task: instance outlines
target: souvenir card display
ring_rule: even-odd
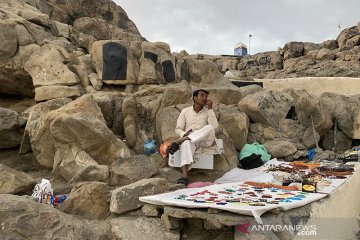
[[[276,180],[283,183],[283,185],[287,185],[298,186],[298,190],[309,192],[324,192],[329,193],[339,186],[340,181],[333,181],[333,179],[347,179],[354,171],[354,167],[337,162],[324,160],[319,162],[314,162],[296,161],[288,163],[273,164],[269,164],[265,170],[267,172],[271,172]],[[332,186],[332,182],[336,183]]]
[[[258,206],[277,205],[283,203],[289,203],[297,201],[301,201],[307,197],[308,193],[296,191],[297,187],[282,186],[269,183],[245,182],[242,184],[235,184],[217,191],[203,190],[189,194],[181,194],[174,198],[174,199],[182,201],[187,201],[195,203],[205,203],[217,205],[226,205],[251,206]]]

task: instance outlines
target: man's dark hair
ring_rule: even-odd
[[[193,92],[193,97],[198,96],[199,92],[202,91],[206,93],[206,94],[210,94],[209,93],[207,90],[203,89],[199,89]]]
[[[194,98],[196,95],[197,97],[200,91],[205,92],[208,96],[209,92],[207,90],[203,89],[199,89],[193,92],[193,101],[194,99]]]

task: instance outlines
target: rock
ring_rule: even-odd
[[[94,71],[92,61],[89,55],[84,55],[82,52],[78,51],[74,51],[71,56],[70,59],[71,64],[69,67],[78,77],[80,81],[81,86],[84,88],[88,87],[90,85],[90,81],[88,76],[92,73],[96,75],[97,75]]]
[[[192,93],[190,85],[183,86],[179,85],[181,86],[171,87],[167,87],[164,93],[161,104],[161,109],[167,107],[180,104],[184,104],[189,101],[188,100],[192,98]]]
[[[56,150],[54,158],[54,163],[53,172],[54,176],[61,176],[70,183],[86,181],[93,181],[108,182],[109,178],[109,170],[108,166],[104,165],[100,165],[84,151],[77,147],[73,147],[69,149],[65,148],[60,148]]]
[[[265,52],[256,54],[252,56],[254,59],[257,66],[260,66],[259,70],[262,71],[272,71],[283,68],[283,60],[279,52],[275,51],[271,52]]]
[[[122,107],[124,120],[124,133],[126,137],[127,145],[131,148],[133,148],[136,144],[138,140],[138,132],[139,134],[138,127],[138,120],[137,102],[135,98],[131,97],[130,98],[126,98],[124,99]]]
[[[2,164],[6,166],[21,172],[27,172],[34,171],[38,170],[39,167],[36,160],[34,155],[32,153],[20,154],[19,153],[19,149],[15,148],[11,148],[13,149],[8,149],[0,151],[0,164]]]
[[[150,156],[154,162],[156,166],[157,169],[161,169],[168,166],[167,159],[168,158],[164,158],[160,153],[154,153],[156,154],[151,154]]]
[[[298,119],[299,123],[305,127],[312,126],[312,119],[316,131],[322,136],[326,132],[333,126],[332,118],[331,113],[328,109],[320,99],[306,92],[306,90],[298,90],[294,91],[289,91],[290,95],[295,99],[295,109]]]
[[[353,38],[354,36],[359,35],[359,32],[356,26],[352,26],[354,27],[347,28],[342,31],[338,36],[336,40],[337,40],[338,44],[340,49],[344,47],[349,39]]]
[[[166,214],[162,214],[161,216],[161,220],[163,224],[166,228],[167,229],[169,230],[174,229],[178,229],[180,228],[180,224],[179,220],[173,217],[169,216]]]
[[[142,208],[142,210],[141,208],[143,214],[148,217],[156,217],[160,216],[160,212],[158,207],[155,205],[149,204],[145,204]]]
[[[210,86],[205,89],[209,91],[209,95],[208,98],[212,100],[215,103],[221,103],[227,105],[237,104],[244,96],[242,93],[241,89],[235,87],[231,84],[229,85],[225,85],[225,84],[221,86]]]
[[[6,59],[8,59],[12,57],[16,54],[17,48],[17,34],[15,28],[14,29],[15,24],[7,23],[3,21],[1,22],[0,23],[0,36],[2,40],[0,42],[0,50],[1,48],[0,54],[0,58],[1,60]]]
[[[250,85],[246,86],[239,88],[239,91],[242,97],[243,98],[249,95],[259,92],[264,91],[264,90],[261,86],[255,85]]]
[[[117,188],[112,192],[110,206],[110,212],[119,214],[142,207],[144,203],[139,201],[139,197],[144,196],[160,193],[170,190],[169,189],[168,183],[166,179],[158,178],[153,178],[149,179],[144,179],[131,184],[121,187]]]
[[[318,149],[314,152],[316,152],[315,157],[314,155],[313,161],[328,160],[328,161],[335,160],[336,158],[336,154],[333,152],[328,150],[324,151],[323,151],[319,149]]]
[[[130,184],[142,179],[150,178],[157,173],[156,165],[152,158],[144,155],[140,155],[134,156],[128,158],[115,161],[111,165],[111,173],[110,184],[114,186],[122,186]]]
[[[92,36],[98,40],[106,40],[111,39],[111,35],[110,31],[109,24],[107,21],[100,19],[88,17],[82,17],[77,19],[76,19],[73,24],[74,31],[81,32],[87,35],[91,35]]]
[[[40,50],[40,52],[33,54],[27,62],[24,67],[25,69],[31,76],[35,87],[48,86],[54,85],[69,86],[79,83],[79,79],[76,74],[70,71],[64,63],[65,59],[64,55],[58,50],[59,48],[49,44],[50,45],[44,45]],[[64,48],[63,51],[67,51]]]
[[[157,114],[156,117],[156,124],[158,131],[157,131],[162,142],[164,142],[168,140],[177,139],[178,137],[176,133],[175,134],[175,129],[178,116],[180,115],[180,111],[175,107],[169,107],[161,109]]]
[[[48,100],[65,97],[77,97],[81,96],[79,85],[69,86],[61,86],[56,85],[52,86],[47,86],[37,87],[35,90],[35,101],[39,102],[40,101]]]
[[[83,4],[83,2],[75,2],[68,0],[62,1],[57,1],[50,4],[38,3],[30,3],[41,10],[43,12],[51,16],[51,19],[57,21],[69,24],[80,18],[90,16],[95,19],[99,19],[106,20],[108,23],[118,27],[125,30],[129,33],[140,35],[135,25],[128,17],[125,11],[119,6],[115,3],[110,1],[106,1],[101,3],[95,1],[90,4]]]
[[[50,205],[37,203],[30,198],[27,197],[3,194],[0,199],[0,208],[2,211],[0,218],[3,228],[1,232],[2,239],[6,240],[15,239],[44,239],[48,240],[53,239],[75,239],[104,240],[108,240],[112,239],[109,229],[103,224],[97,224],[81,221],[64,213],[61,212]]]
[[[0,164],[0,194],[8,193],[11,194],[24,193],[24,192],[32,190],[36,183],[28,174],[24,173],[8,167],[2,164]]]
[[[303,55],[306,56],[311,55],[312,52],[315,52],[320,50],[321,49],[321,45],[319,44],[317,44],[309,42],[304,42],[303,45],[304,43],[304,48]]]
[[[25,63],[33,53],[38,51],[41,48],[35,44],[30,44],[26,46],[19,46],[17,50],[16,55],[12,58],[7,60],[3,59],[5,62],[2,64],[0,64],[0,79],[1,77],[0,86],[0,92],[9,94],[13,94],[16,96],[28,97],[33,98],[34,96],[34,88],[33,83],[31,77],[28,72],[23,69]]]
[[[292,143],[288,141],[280,140],[271,140],[273,141],[268,141],[263,144],[269,153],[272,157],[273,158],[283,158],[287,156],[293,155],[297,150],[296,146]]]
[[[269,90],[271,91],[264,91],[249,95],[241,100],[238,105],[241,111],[245,112],[253,122],[265,124],[269,126],[273,127],[277,129],[279,127],[279,123],[285,118],[290,108],[293,101],[293,98],[289,95],[285,93]]]
[[[165,206],[164,209],[164,214],[176,218],[183,219],[181,218],[192,219],[204,219],[204,225],[206,230],[215,229],[221,229],[226,226],[232,226],[236,225],[240,222],[244,222],[251,221],[253,217],[246,216],[227,212],[223,212],[215,216],[209,213],[205,210],[192,209],[180,208]]]
[[[286,60],[292,58],[296,58],[302,56],[303,56],[304,47],[304,43],[300,42],[288,42],[290,43],[286,43],[283,48],[284,54],[284,59]]]
[[[1,107],[0,108],[0,149],[5,148],[9,148],[14,147],[20,145],[23,133],[23,129],[21,128],[20,127],[19,118],[19,114],[13,110]]]
[[[302,139],[305,129],[305,127],[299,124],[295,121],[291,119],[285,119],[280,122],[280,131],[284,133],[291,139],[295,139],[300,141]]]
[[[325,93],[320,96],[320,101],[323,106],[329,111],[335,120],[340,130],[347,136],[352,139],[360,139],[360,131],[359,127],[360,119],[360,100],[354,97],[349,97],[333,93]]]
[[[220,84],[224,81],[221,80],[221,74],[218,69],[216,65],[212,62],[208,60],[196,60],[189,57],[187,57],[184,61],[184,70],[182,78],[190,82],[195,83],[199,83],[217,85],[222,85]]]
[[[109,212],[110,192],[109,186],[105,183],[95,182],[84,183],[78,184],[72,189],[70,194],[66,200],[60,205],[60,210],[65,213],[77,215],[85,218],[91,220],[99,220],[104,219],[108,216]]]
[[[111,230],[115,239],[140,240],[156,239],[163,240],[176,240],[180,239],[180,234],[179,232],[167,230],[162,224],[159,218],[132,217],[120,217],[110,221],[111,226]]]
[[[333,130],[330,130],[326,133],[325,134],[322,143],[323,149],[327,150],[331,150],[338,153],[340,152],[341,153],[351,148],[352,146],[352,140],[343,133],[337,129],[336,133],[336,137]],[[334,137],[335,137],[335,141],[334,142]]]
[[[158,177],[167,179],[169,183],[176,183],[176,180],[183,176],[182,175],[181,172],[171,167],[163,167],[165,168],[161,168],[159,171]]]
[[[324,48],[328,49],[333,50],[337,48],[338,48],[338,42],[335,40],[327,40],[323,42],[322,45]]]
[[[98,74],[94,73],[90,73],[88,77],[90,82],[91,82],[91,83],[95,90],[100,90],[102,88],[103,84],[103,83],[99,77]]]
[[[120,124],[114,121],[118,119],[116,115],[117,114],[123,114],[121,113],[122,109],[120,104],[116,105],[117,100],[118,101],[122,102],[123,100],[122,94],[118,92],[97,91],[99,92],[94,93],[93,96],[98,106],[99,106],[104,117],[106,122],[106,125],[110,128],[112,128],[114,124]]]
[[[318,132],[315,129],[315,133],[314,131],[312,127],[308,127],[305,131],[302,138],[301,142],[307,149],[311,148],[316,147],[320,140],[320,136]],[[315,137],[314,135],[315,134]]]
[[[248,133],[249,125],[249,119],[246,114],[240,111],[237,107],[229,106],[221,106],[220,109],[219,124],[221,124],[226,130],[233,142],[237,150],[240,151],[242,148],[247,142]]]
[[[144,41],[141,45],[142,51],[142,55],[140,59],[140,68],[138,82],[140,84],[162,83],[163,84],[176,82],[177,78],[176,71],[175,58],[170,52],[170,48],[168,44],[159,42],[155,43]]]
[[[61,37],[70,38],[70,37],[72,30],[72,26],[67,24],[62,23],[57,21],[51,21],[51,32],[57,37]]]
[[[121,151],[124,151],[124,156],[129,156],[130,154],[129,150],[123,141],[117,138],[105,124],[96,117],[90,116],[83,112],[72,114],[64,113],[60,114],[61,110],[60,110],[57,117],[56,116],[50,125],[50,132],[58,148],[62,146],[67,148],[70,145],[74,147],[78,147],[83,150],[97,162],[100,164],[106,165],[110,164],[119,158]],[[83,130],[87,128],[87,132]]]
[[[53,168],[54,157],[56,148],[62,148],[77,147],[81,149],[91,156],[96,161],[100,164],[110,164],[118,158],[123,149],[125,156],[130,156],[130,152],[124,143],[113,134],[106,126],[104,118],[98,106],[91,95],[85,95],[59,109],[49,112],[49,106],[45,104],[40,105],[31,112],[26,128],[29,134],[33,151],[39,163],[43,166],[49,168]],[[62,104],[64,102],[59,100]],[[95,149],[93,146],[97,146]]]
[[[318,52],[318,53],[316,57],[317,60],[334,60],[335,58],[335,53],[331,50],[324,48],[322,49]]]
[[[139,66],[134,55],[133,51],[128,44],[122,41],[116,40],[112,41],[108,40],[100,40],[102,41],[97,41],[92,44],[91,52],[92,60],[93,58],[95,68],[98,74],[100,79],[104,82],[108,84],[121,85],[133,84],[137,83],[137,78],[139,70]],[[126,60],[125,58],[118,62],[122,64],[117,67],[122,70],[122,74],[116,76],[112,76],[109,72],[107,75],[104,75],[104,67],[109,65],[112,63],[104,63],[103,50],[111,47],[115,48],[119,51],[123,51],[126,56]]]

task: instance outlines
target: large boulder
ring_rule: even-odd
[[[295,99],[295,110],[300,124],[307,127],[314,125],[315,130],[322,136],[326,132],[330,129],[333,125],[331,114],[331,110],[330,112],[319,98],[310,94],[305,90],[297,90],[295,91],[289,91],[290,95]]]
[[[179,109],[174,106],[170,107],[164,108],[159,111],[156,116],[156,122],[157,132],[161,141],[164,142],[168,140],[173,140],[178,138],[179,136],[175,133],[175,129],[178,117],[180,113]]]
[[[0,194],[8,193],[11,194],[23,193],[27,191],[32,190],[36,183],[33,179],[32,177],[27,174],[8,167],[2,164],[0,164]]]
[[[71,183],[76,182],[89,181],[93,181],[108,182],[109,178],[109,170],[108,166],[104,165],[100,165],[84,151],[77,147],[73,147],[71,148],[60,148],[56,150],[54,158],[54,163],[53,172],[54,176],[61,176],[66,180]]]
[[[287,156],[293,155],[297,150],[296,146],[291,142],[282,140],[271,140],[273,141],[268,141],[264,143],[265,148],[266,148],[270,155],[274,158],[283,158]]]
[[[83,217],[87,219],[93,220],[97,219],[98,220],[104,219],[108,216],[109,212],[110,192],[110,188],[106,183],[96,182],[86,182],[77,184],[71,191],[67,199],[60,205],[60,210],[66,213],[71,214],[77,215]]]
[[[343,133],[337,129],[337,131],[331,130],[330,130],[326,133],[325,134],[322,142],[322,146],[324,150],[331,150],[338,153],[341,153],[351,148],[352,146],[352,139],[351,139]]]
[[[18,239],[42,239],[46,240],[55,239],[78,239],[101,240],[108,240],[112,239],[111,235],[105,225],[101,224],[97,224],[81,221],[62,212],[50,205],[37,203],[33,201],[28,197],[11,195],[7,194],[2,194],[0,198],[0,208],[2,213],[0,216],[0,221],[3,226],[0,235],[3,240]]]
[[[36,101],[40,101],[63,97],[80,96],[80,91],[78,87],[72,85],[77,85],[80,81],[77,75],[68,68],[65,64],[69,57],[67,51],[63,48],[59,46],[51,44],[47,44],[42,47],[39,52],[34,53],[25,64],[24,69],[31,75],[35,89],[35,97]]]
[[[157,168],[154,160],[148,156],[142,155],[134,156],[128,158],[115,161],[111,165],[111,175],[110,184],[116,186],[121,186],[130,184],[142,179],[150,178],[157,173]]]
[[[226,130],[233,142],[237,150],[240,151],[242,148],[247,142],[248,133],[249,125],[249,119],[246,114],[240,111],[239,111],[238,107],[232,106],[224,106],[222,105],[218,108],[220,109],[219,124],[221,124]]]
[[[325,93],[320,96],[320,101],[323,106],[331,113],[331,115],[335,120],[340,130],[347,136],[352,139],[360,139],[360,102],[358,98],[354,97],[349,97],[333,93]]]
[[[302,56],[303,56],[304,47],[304,43],[302,42],[288,42],[290,43],[286,43],[283,48],[284,55],[284,59],[296,58]]]
[[[192,97],[192,91],[190,85],[187,85],[184,84],[180,85],[175,85],[167,87],[164,93],[160,107],[161,109],[167,107],[180,104],[184,104],[189,101]]]
[[[78,147],[84,151],[100,164],[110,164],[118,158],[123,150],[125,156],[130,156],[130,152],[126,145],[111,132],[107,127],[103,116],[100,109],[91,95],[84,95],[76,100],[56,110],[48,112],[42,115],[38,113],[36,107],[31,113],[26,128],[29,134],[32,148],[35,155],[39,163],[43,166],[49,168],[53,167],[55,153],[57,148],[65,148]],[[47,107],[45,105],[40,106]]]
[[[162,178],[152,178],[148,179],[144,179],[128,185],[121,187],[117,188],[112,192],[111,197],[110,208],[110,212],[120,214],[142,207],[145,204],[139,200],[139,197],[144,196],[156,194],[165,192],[169,190],[168,181]]]
[[[23,133],[23,130],[24,129],[20,128],[20,124],[18,119],[20,115],[16,112],[10,109],[0,107],[0,149],[3,148],[9,148],[14,147],[20,145]]]
[[[140,59],[140,67],[138,80],[138,84],[165,83],[163,84],[175,82],[177,80],[175,60],[175,57],[171,54],[169,45],[165,43],[152,43],[145,41],[141,44],[142,51],[142,55]]]
[[[101,40],[93,43],[91,49],[91,55],[94,62],[95,69],[99,76],[105,83],[110,84],[119,85],[136,84],[138,76],[139,70],[139,65],[137,59],[134,52],[130,46],[126,42],[118,40]]]
[[[209,60],[198,60],[188,57],[184,60],[183,70],[183,74],[182,78],[188,81],[196,84],[198,83],[214,85],[221,85],[224,81],[225,80],[221,78],[221,74],[217,67],[215,63],[214,63]]]
[[[238,103],[240,110],[246,113],[253,122],[257,123],[261,123],[275,128],[275,129],[279,128],[281,120],[285,119],[287,114],[290,109],[293,102],[293,98],[289,95],[285,93],[274,90],[275,91],[269,90],[271,91],[264,91],[249,95],[244,98]]]
[[[354,26],[352,27],[344,29],[338,36],[337,39],[336,39],[339,45],[339,48],[343,48],[348,43],[346,42],[355,36],[360,34],[360,32],[357,27],[358,26]]]

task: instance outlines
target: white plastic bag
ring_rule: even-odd
[[[45,200],[46,200],[47,195],[53,195],[53,189],[52,189],[50,181],[46,179],[42,179],[41,183],[35,185],[32,196],[33,198],[37,199],[37,201],[41,203],[42,202]]]

